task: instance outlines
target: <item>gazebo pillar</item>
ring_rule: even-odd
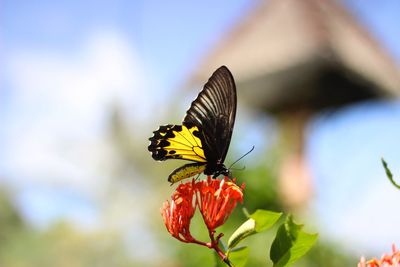
[[[306,108],[296,110],[296,112],[281,112],[277,117],[280,134],[278,144],[279,148],[280,162],[278,172],[278,191],[281,196],[284,205],[288,208],[294,210],[300,210],[306,206],[312,195],[313,189],[312,177],[308,163],[305,157],[305,149],[306,143],[305,131],[307,124],[312,116],[311,111]]]

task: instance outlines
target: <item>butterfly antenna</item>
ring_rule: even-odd
[[[230,168],[239,161],[250,153],[254,150],[255,146],[254,145],[251,149],[238,159],[230,165],[228,169],[232,169]]]

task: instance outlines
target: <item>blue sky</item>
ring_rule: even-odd
[[[139,124],[149,119],[163,123],[163,115],[168,107],[160,107],[159,102],[175,92],[190,72],[218,39],[241,15],[254,5],[255,1],[198,1],[194,2],[172,1],[4,1],[1,11],[4,70],[0,82],[0,181],[17,190],[19,206],[29,219],[41,226],[61,216],[71,217],[75,221],[91,224],[96,212],[93,204],[100,194],[92,188],[106,186],[108,177],[98,167],[110,160],[110,149],[104,140],[104,129],[109,105],[117,100]],[[368,103],[348,108],[334,114],[320,114],[309,127],[308,157],[316,180],[315,213],[328,233],[337,237],[345,237],[352,232],[354,243],[363,247],[381,249],[400,239],[399,232],[391,239],[390,232],[400,224],[399,217],[393,212],[400,200],[400,193],[395,191],[386,180],[379,159],[384,156],[395,173],[399,174],[400,128],[400,105],[398,101],[390,103]],[[397,25],[400,8],[400,1],[349,1],[344,2],[366,27],[373,32],[400,63],[400,29]],[[374,244],[367,244],[373,235],[382,239]],[[143,127],[150,135],[150,124]]]

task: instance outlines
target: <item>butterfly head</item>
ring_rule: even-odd
[[[231,173],[229,169],[223,164],[219,164],[216,166],[216,170],[213,172],[213,176],[212,176],[214,179],[218,177],[220,175],[226,176],[230,178],[231,178]]]

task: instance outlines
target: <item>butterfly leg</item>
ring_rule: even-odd
[[[200,175],[202,174],[200,173],[196,176],[195,180],[197,181],[198,180]]]

